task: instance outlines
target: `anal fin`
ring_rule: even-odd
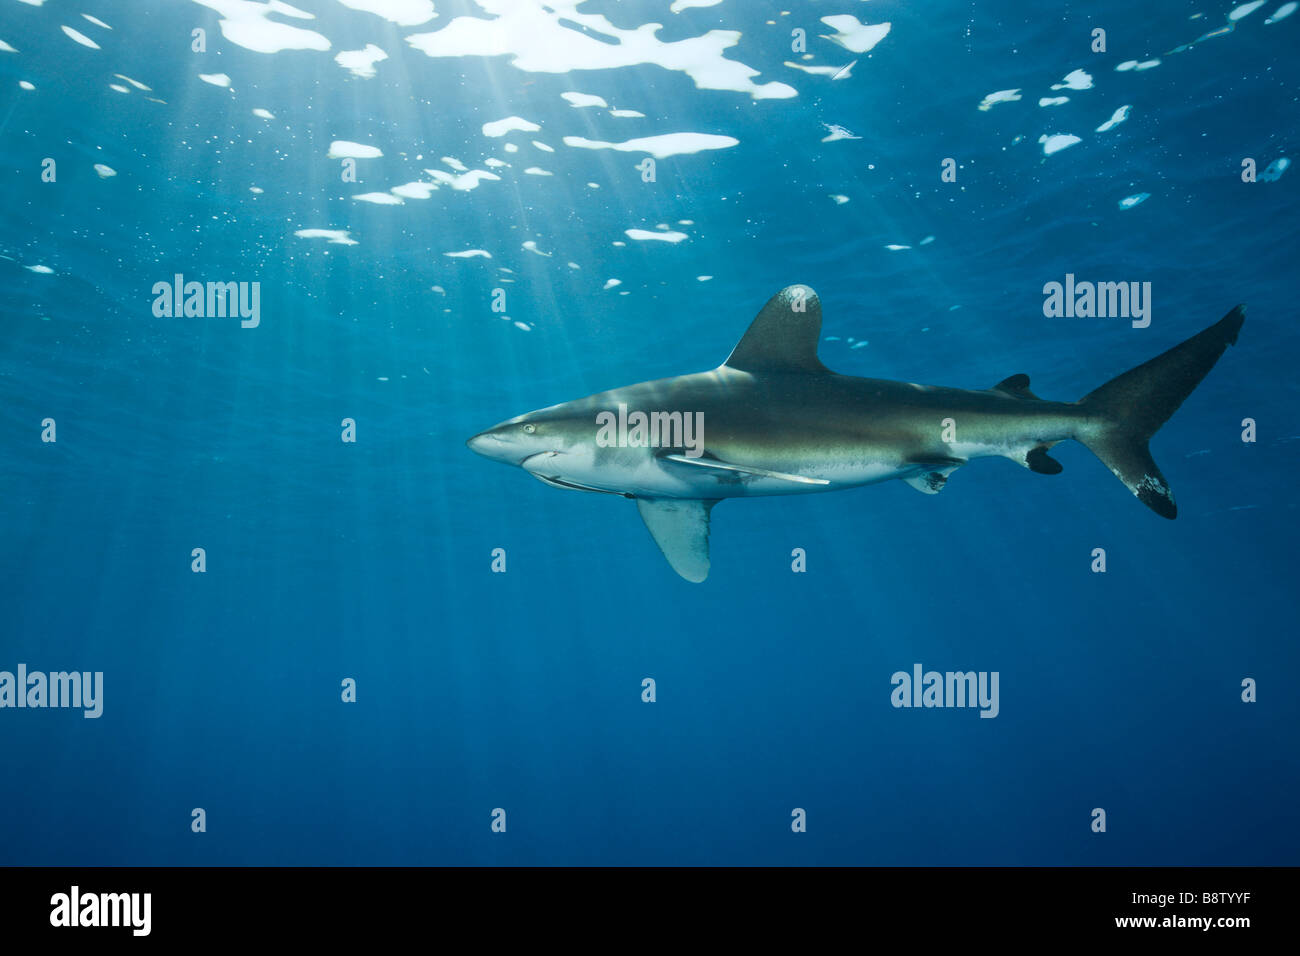
[[[1039,445],[1029,450],[1025,457],[1025,465],[1034,472],[1042,474],[1059,474],[1063,469],[1061,463],[1047,455],[1047,445]]]

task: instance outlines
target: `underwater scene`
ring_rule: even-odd
[[[0,0],[0,767],[0,864],[49,866],[1292,865],[1300,862],[1295,468],[1300,461],[1296,242],[1300,211],[1300,20],[1296,2],[1031,3],[1014,0]]]

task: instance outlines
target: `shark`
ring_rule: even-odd
[[[818,357],[823,312],[817,294],[805,284],[784,288],[766,303],[725,361],[715,369],[616,388],[514,417],[469,438],[467,447],[484,457],[519,467],[550,487],[633,499],[648,530],[672,569],[689,582],[704,582],[710,570],[709,540],[712,509],[724,499],[830,492],[898,479],[929,496],[942,491],[952,473],[976,458],[1004,457],[1039,475],[1056,475],[1064,467],[1048,453],[1056,443],[1073,439],[1090,449],[1142,504],[1166,520],[1177,516],[1172,489],[1149,452],[1149,442],[1237,338],[1246,312],[1240,304],[1219,321],[1153,359],[1123,373],[1073,403],[1043,400],[1032,392],[1027,374],[1013,374],[987,389],[972,390],[842,375],[827,368]]]

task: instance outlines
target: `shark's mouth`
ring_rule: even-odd
[[[543,467],[546,462],[551,460],[564,453],[556,451],[547,451],[545,452],[535,453],[527,456],[518,463],[519,467],[523,468],[532,473],[536,473]]]
[[[547,463],[564,454],[563,452],[552,451],[533,454],[519,463],[521,467],[543,483],[556,488],[615,495],[630,498],[635,496],[629,493],[598,488],[566,480],[557,474],[548,474],[552,469],[547,468]]]

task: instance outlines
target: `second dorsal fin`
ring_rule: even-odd
[[[998,392],[1012,397],[1030,400],[1041,400],[1029,390],[1030,380],[1029,376],[1023,373],[1018,373],[1005,379],[993,387],[990,391]]]

